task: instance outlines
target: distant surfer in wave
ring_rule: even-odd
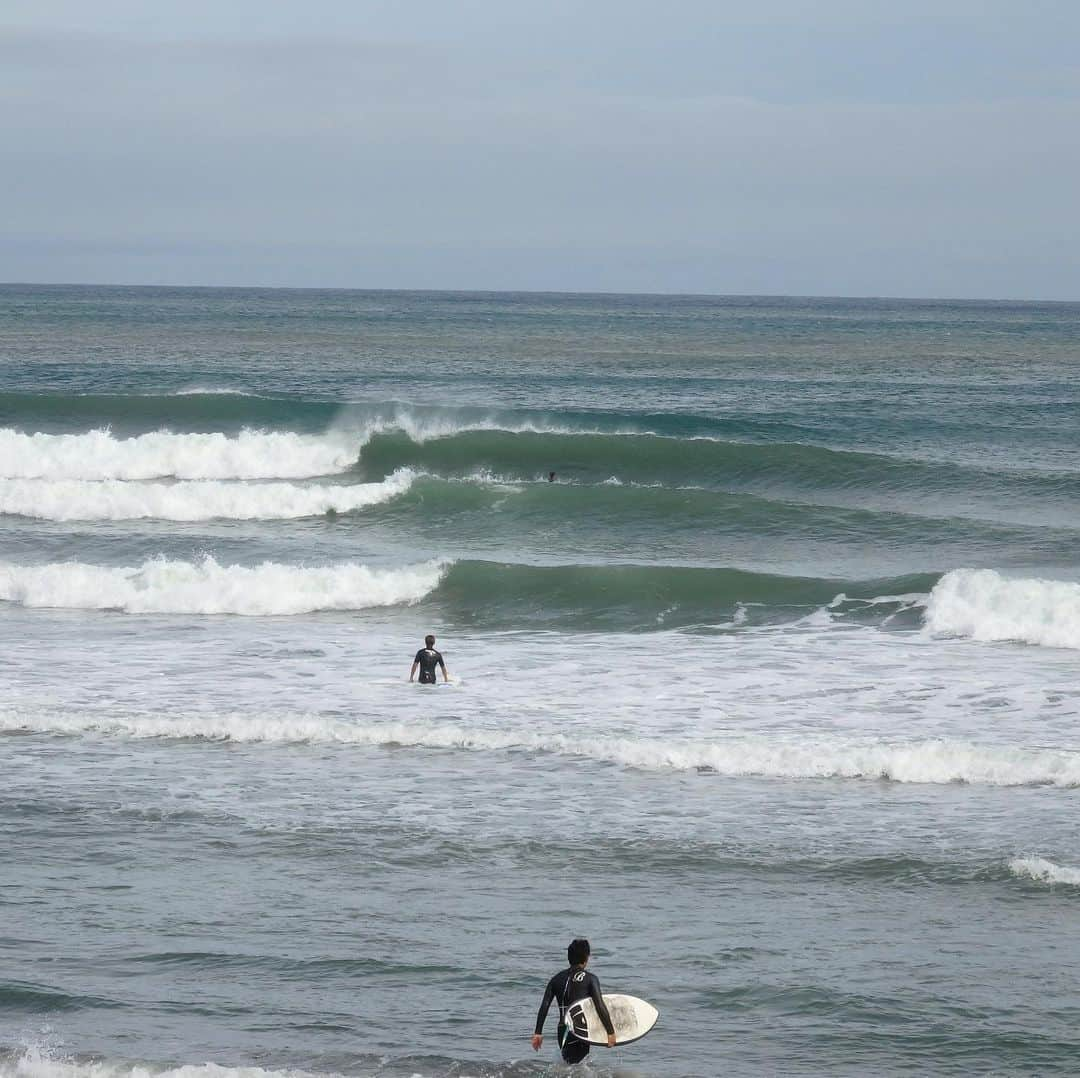
[[[581,1062],[589,1053],[591,1044],[576,1037],[569,1029],[565,1021],[566,1010],[571,1004],[590,996],[607,1034],[608,1048],[616,1044],[614,1026],[601,994],[598,978],[585,970],[591,953],[589,941],[585,939],[574,939],[567,948],[569,968],[554,975],[548,983],[537,1016],[535,1030],[531,1041],[534,1051],[539,1051],[543,1042],[542,1030],[552,1001],[557,1000],[559,1007],[558,1040],[564,1061],[569,1064]]]
[[[425,638],[425,647],[417,652],[412,665],[409,677],[410,683],[414,680],[418,667],[420,672],[418,680],[420,684],[436,684],[436,667],[441,667],[443,676],[445,682],[449,680],[444,658],[440,652],[434,649],[435,637],[429,634]]]

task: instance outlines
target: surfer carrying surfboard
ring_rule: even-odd
[[[420,671],[419,684],[436,684],[436,667],[441,667],[445,683],[449,680],[445,662],[441,653],[434,649],[435,637],[429,634],[425,638],[425,647],[417,652],[412,665],[408,681],[412,682],[419,666]]]
[[[616,1044],[615,1028],[601,993],[598,978],[585,970],[592,952],[587,939],[574,939],[567,948],[569,968],[555,974],[548,983],[539,1010],[531,1043],[534,1050],[538,1052],[543,1042],[542,1030],[552,1001],[556,1000],[559,1005],[559,1020],[557,1034],[563,1060],[570,1064],[581,1062],[590,1051],[590,1043],[575,1036],[565,1022],[567,1008],[578,1001],[590,997],[607,1034],[607,1046],[612,1048]]]

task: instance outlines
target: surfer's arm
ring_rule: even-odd
[[[445,683],[449,680],[448,674],[445,662],[440,652],[437,662],[442,670]]]
[[[555,986],[554,979],[548,982],[537,1016],[534,1032],[534,1037],[542,1037],[542,1031],[551,1004],[555,995]],[[534,1048],[539,1046],[534,1043]]]
[[[410,671],[409,680],[410,682],[414,680],[417,668],[419,664],[417,660],[414,660]]]
[[[593,1001],[598,1015],[608,1035],[608,1047],[615,1046],[616,1041],[614,1027],[610,1014],[604,1001],[600,989],[599,982],[594,976],[590,978],[589,993]]]

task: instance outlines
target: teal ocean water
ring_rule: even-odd
[[[1076,982],[1080,852],[1074,820],[1080,786],[1080,305],[799,299],[1,286],[0,309],[0,1070],[1,1078],[269,1078],[278,1074],[506,1078],[560,1073],[552,1034],[537,1057],[527,1043],[539,998],[570,937],[588,935],[603,988],[648,997],[662,1012],[657,1030],[635,1045],[593,1052],[587,1074],[651,1076],[1073,1073],[1080,1043]],[[410,661],[427,631],[436,633],[453,680],[434,689],[407,684]]]

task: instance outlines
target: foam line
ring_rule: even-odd
[[[356,563],[320,568],[307,568],[267,562],[251,567],[221,565],[210,556],[198,562],[156,559],[135,568],[99,566],[75,562],[28,566],[0,563],[0,599],[30,607],[121,610],[130,613],[162,613],[264,615],[291,615],[323,610],[351,610],[417,602],[437,586],[449,563],[435,561],[396,569],[372,569]]]
[[[30,713],[17,709],[0,710],[0,730],[79,735],[93,733],[136,738],[160,738],[279,743],[333,743],[371,747],[396,746],[442,750],[552,753],[625,766],[644,771],[700,771],[727,777],[756,777],[782,779],[859,779],[921,784],[965,783],[989,786],[1045,785],[1069,788],[1080,786],[1080,752],[983,745],[943,739],[901,743],[836,738],[817,740],[759,737],[718,740],[659,741],[655,739],[506,731],[444,723],[392,722],[357,722],[320,715],[270,716],[235,713],[182,715],[95,715],[84,713]]]
[[[83,520],[121,520],[149,518],[189,522],[213,519],[291,519],[324,514],[328,511],[349,512],[389,500],[405,492],[413,482],[414,473],[404,468],[380,482],[350,485],[301,485],[282,482],[264,483],[215,481],[146,482],[14,479],[0,479],[0,513],[60,521]]]
[[[80,1061],[53,1058],[36,1048],[28,1048],[14,1058],[0,1058],[0,1078],[317,1078],[307,1072],[296,1070],[268,1070],[256,1066],[244,1067],[229,1067],[211,1063],[185,1064],[172,1067],[159,1064],[134,1064],[129,1062],[104,1060]]]
[[[360,446],[347,436],[317,437],[286,432],[271,433],[246,430],[232,437],[219,433],[175,433],[160,431],[129,438],[117,438],[106,428],[79,434],[28,434],[0,428],[0,478],[109,480],[141,480],[165,477],[185,479],[248,479],[299,478],[344,472],[356,461]]]

